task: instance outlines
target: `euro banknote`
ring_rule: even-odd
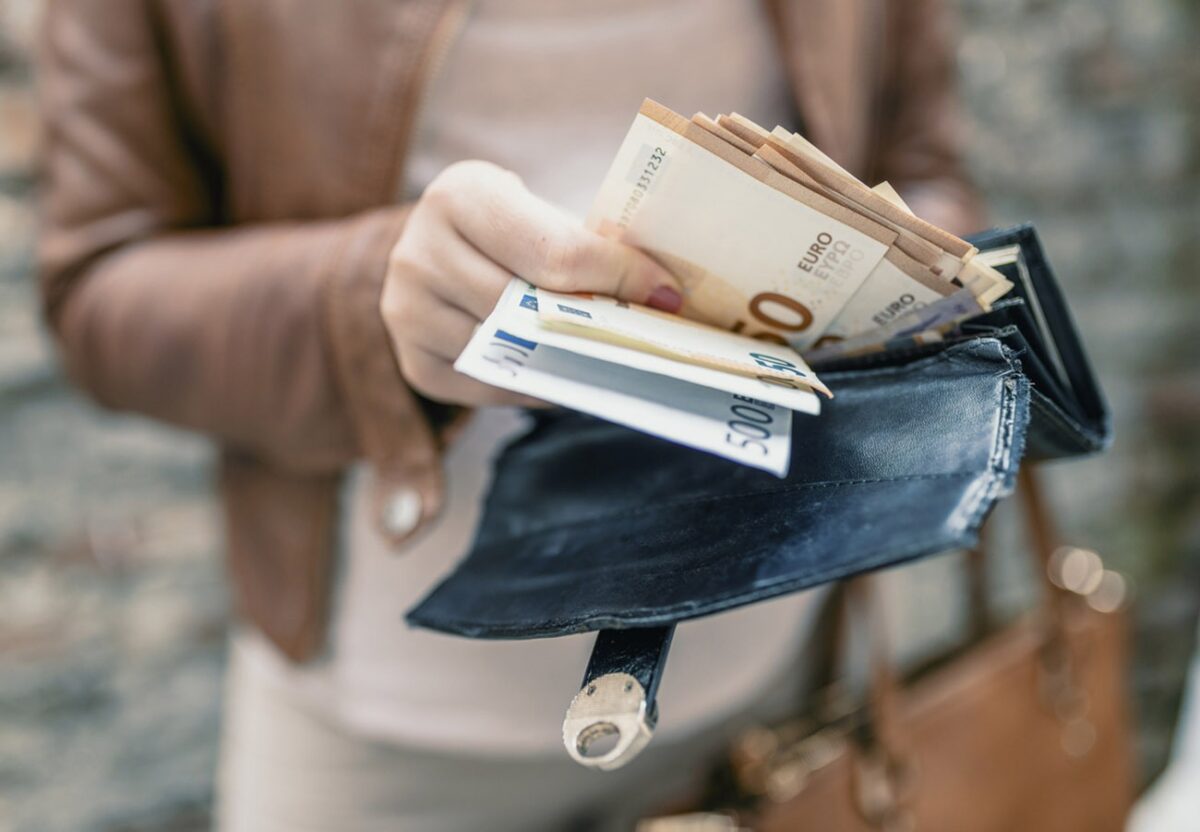
[[[685,299],[682,315],[720,328],[802,349],[812,346],[887,252],[897,233],[813,191],[805,190],[779,172],[748,157],[702,127],[649,100],[642,107],[618,151],[589,214],[588,223],[660,258],[682,281]]]
[[[737,393],[696,382],[701,375],[686,366],[674,376],[669,370],[654,372],[563,348],[570,343],[562,337],[546,340],[537,320],[536,292],[523,280],[513,279],[492,313],[478,328],[455,364],[455,369],[482,382],[531,396],[783,477],[788,471],[791,451],[792,408],[812,413],[819,412],[819,402],[811,392],[782,405],[753,394],[763,392],[777,398],[780,388],[729,374]]]

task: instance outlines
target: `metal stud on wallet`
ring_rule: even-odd
[[[563,723],[563,741],[570,756],[581,765],[602,770],[612,770],[622,767],[638,755],[651,740],[657,720],[656,694],[674,632],[673,626],[601,631],[597,637],[581,688],[570,704]]]

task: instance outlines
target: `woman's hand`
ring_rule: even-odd
[[[454,371],[452,365],[468,341],[476,325],[490,313],[513,274],[541,287],[560,292],[593,292],[676,312],[683,305],[679,284],[669,271],[640,251],[587,230],[529,192],[516,175],[484,161],[466,161],[449,166],[430,184],[417,202],[391,255],[380,307],[405,379],[415,390],[434,400],[464,405],[527,404],[529,399],[476,381]]]

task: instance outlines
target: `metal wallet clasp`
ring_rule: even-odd
[[[612,770],[622,767],[639,754],[651,740],[657,720],[656,694],[674,630],[672,626],[602,631],[598,634],[581,688],[570,703],[563,724],[563,741],[570,756],[581,765],[602,770]]]

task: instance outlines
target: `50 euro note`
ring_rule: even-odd
[[[867,207],[855,204],[846,196],[817,181],[796,163],[794,154],[790,149],[777,147],[777,137],[744,119],[726,120],[727,127],[700,112],[692,116],[692,121],[742,154],[770,167],[792,180],[798,186],[823,195],[834,201],[892,228],[898,235],[893,244],[813,345],[815,349],[885,325],[901,315],[952,294],[957,287],[943,276],[936,265],[944,252],[932,243],[913,235],[912,230],[900,226]],[[873,198],[888,202],[890,210],[911,214],[895,192],[885,188],[872,189]],[[846,177],[850,175],[823,154],[815,161]],[[665,264],[678,270],[695,269],[693,265],[663,257]],[[963,242],[963,253],[971,249]]]
[[[860,199],[862,208],[898,233],[897,244],[865,282],[813,349],[830,348],[820,354],[864,352],[894,346],[906,339],[935,339],[965,319],[990,310],[993,303],[1012,289],[1014,284],[979,256],[978,250],[967,242],[916,217],[897,192],[886,182],[869,189],[801,136],[778,128],[767,135],[755,155],[784,172],[813,173],[814,181],[847,197]],[[932,262],[924,247],[932,247],[937,254]],[[832,346],[847,339],[852,343],[843,347]],[[744,127],[746,119],[736,121]]]
[[[539,296],[530,285],[514,277],[490,316],[479,326],[454,365],[456,370],[487,384],[508,389],[785,477],[790,465],[792,410],[819,413],[819,399],[810,391],[776,387],[757,380],[679,362],[623,348],[542,329],[538,321]]]
[[[956,287],[954,283],[946,279],[933,264],[937,262],[937,254],[927,251],[920,246],[906,246],[902,244],[907,238],[904,229],[896,229],[900,235],[856,291],[849,299],[812,347],[817,348],[829,343],[856,336],[869,330],[885,325],[908,310],[934,302],[953,293]],[[803,184],[807,175],[789,159],[765,143],[755,150],[753,157]],[[843,198],[834,193],[830,195],[837,199]],[[825,188],[815,181],[814,187]],[[932,249],[932,244],[921,242]]]
[[[997,270],[977,259],[978,250],[968,242],[916,216],[890,187],[882,189],[868,187],[838,165],[801,135],[778,127],[770,133],[767,141],[820,182],[857,202],[887,225],[898,230],[901,236],[898,242],[906,241],[911,245],[932,245],[938,253],[936,267],[942,276],[971,291],[985,308],[1012,289],[1012,284]],[[917,251],[909,249],[908,253],[921,259]]]
[[[777,167],[789,166],[788,175],[823,193],[836,202],[849,206],[898,233],[896,244],[904,253],[927,266],[934,267],[941,276],[955,286],[969,288],[985,307],[1009,291],[1013,286],[1000,272],[976,260],[977,249],[965,240],[917,217],[890,186],[869,188],[800,134],[789,132],[780,126],[770,131],[735,113],[704,120],[715,124],[744,144],[755,149],[755,156]]]
[[[757,162],[707,129],[647,99],[620,147],[589,214],[588,225],[655,255],[681,279],[685,292],[682,315],[723,329],[805,350],[818,340],[885,255],[898,234]]]
[[[834,175],[861,184],[835,162],[797,134],[790,134],[780,128],[771,132],[736,114],[731,116],[721,115],[716,121],[698,113],[692,120],[721,136],[758,160],[778,170],[790,179],[840,205],[896,232],[893,246],[924,265],[942,272],[946,255],[938,246],[917,234],[905,224],[894,222],[896,204],[884,194],[875,191],[870,201],[891,203],[888,216],[881,215],[879,209],[854,198],[856,190],[838,189],[828,186],[828,177],[816,178],[809,172],[814,164]],[[793,138],[805,148],[804,155],[798,150]],[[955,272],[958,262],[951,259]],[[911,215],[905,206],[904,212]]]

